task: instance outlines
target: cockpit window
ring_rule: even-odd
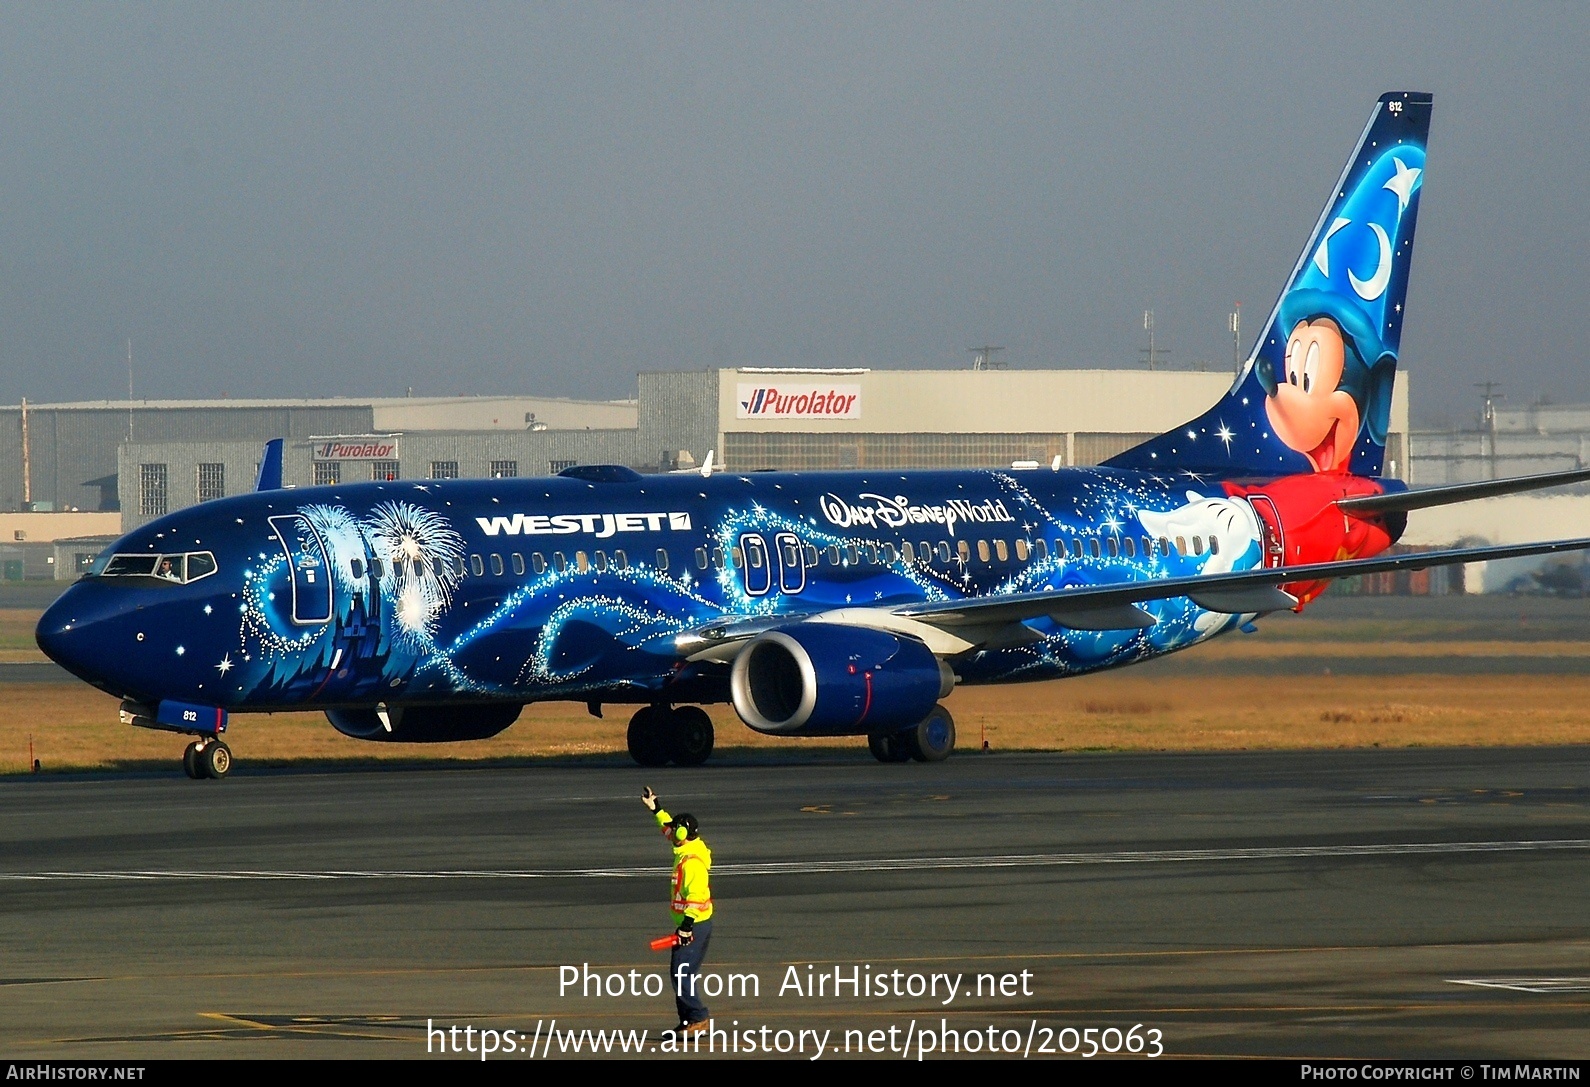
[[[104,576],[123,576],[152,575],[160,558],[158,555],[114,555],[103,571]]]
[[[138,554],[118,554],[110,556],[97,576],[108,577],[151,577],[178,584],[193,582],[216,572],[217,564],[213,554],[206,552],[164,555]]]

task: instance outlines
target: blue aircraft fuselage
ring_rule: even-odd
[[[89,682],[122,698],[153,705],[166,700],[233,711],[564,699],[604,702],[726,701],[725,665],[690,658],[688,638],[717,624],[1234,571],[1262,566],[1281,529],[1243,488],[1187,474],[1102,469],[635,475],[607,483],[571,478],[387,482],[266,491],[210,502],[163,517],[123,537],[46,612],[37,637],[49,655]],[[1243,617],[1206,611],[1184,597],[1144,604],[1156,621],[1148,629],[1079,631],[1039,617],[1029,644],[970,649],[953,662],[963,683],[1039,679],[1084,672],[1168,653],[1233,628]]]

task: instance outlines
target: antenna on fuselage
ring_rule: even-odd
[[[714,460],[715,450],[709,450],[699,471],[702,477],[710,477],[714,468]]]

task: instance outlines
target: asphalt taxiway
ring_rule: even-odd
[[[716,855],[713,968],[759,976],[761,995],[710,1000],[722,1021],[796,1029],[934,1028],[1157,1027],[1167,1054],[1269,1054],[1293,1056],[1584,1056],[1590,1041],[1590,751],[1516,749],[1188,755],[961,755],[940,766],[885,766],[857,757],[733,762],[687,771],[588,766],[325,773],[241,771],[226,782],[190,782],[177,774],[0,780],[0,936],[4,952],[0,1051],[15,1057],[422,1056],[428,1023],[531,1032],[542,1026],[662,1028],[672,1020],[669,998],[559,995],[559,966],[587,964],[603,973],[664,968],[645,943],[666,931],[666,849],[636,796],[650,782],[673,810],[695,813]],[[1027,996],[812,998],[777,992],[789,966],[930,974],[1030,974]]]

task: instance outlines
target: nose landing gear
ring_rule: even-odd
[[[226,778],[232,768],[233,758],[229,746],[217,738],[190,742],[183,755],[183,770],[190,779],[210,778],[218,780]]]

